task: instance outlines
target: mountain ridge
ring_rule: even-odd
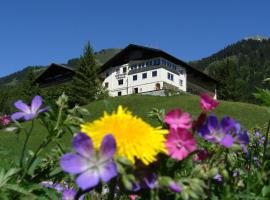
[[[18,71],[10,74],[6,76],[0,77],[0,86],[8,86],[16,84],[26,78],[27,74],[30,70],[34,70],[35,73],[39,74],[43,72],[48,66],[28,66]],[[107,49],[102,49],[99,51],[94,53],[94,54],[96,58],[97,65],[101,66],[102,65],[108,60],[116,54],[122,50],[119,48],[109,48]],[[79,58],[75,58],[68,59],[67,63],[61,63],[68,66],[72,68],[76,68],[77,65],[78,67],[79,62]]]

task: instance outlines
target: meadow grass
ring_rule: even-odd
[[[167,111],[174,108],[180,108],[184,111],[188,112],[194,117],[198,115],[201,111],[199,107],[199,96],[183,94],[181,95],[167,97],[134,95],[111,98],[104,100],[96,101],[91,103],[85,107],[89,110],[91,115],[88,120],[93,120],[103,115],[104,111],[109,109],[107,108],[115,109],[119,105],[126,107],[136,115],[142,118],[149,123],[155,126],[158,125],[156,121],[148,117],[148,112],[152,110],[152,108],[163,108]],[[246,130],[257,126],[263,126],[269,119],[270,115],[267,113],[266,108],[255,105],[243,103],[221,101],[220,106],[213,112],[219,117],[230,116],[239,121]],[[8,157],[11,159],[16,159],[22,148],[22,144],[24,137],[23,133],[18,135],[0,130],[0,149],[7,149],[12,152],[13,157]],[[38,123],[30,139],[30,149],[36,149],[46,134],[46,130],[41,126]],[[71,145],[71,137],[68,133],[63,139],[63,143],[68,147]],[[6,157],[4,152],[0,150],[0,158]]]

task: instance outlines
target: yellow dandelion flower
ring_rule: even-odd
[[[90,136],[94,144],[95,148],[99,148],[99,146],[104,136],[108,134],[112,134],[115,138],[117,145],[117,155],[126,157],[128,159],[134,164],[136,158],[142,161],[146,165],[150,164],[156,160],[156,155],[161,152],[167,153],[167,151],[164,144],[165,140],[165,136],[168,132],[168,130],[161,129],[161,127],[155,128],[143,121],[142,119],[132,115],[132,113],[128,111],[121,106],[119,106],[116,113],[115,111],[110,115],[105,112],[103,117],[97,120],[81,125],[81,131],[85,133]]]

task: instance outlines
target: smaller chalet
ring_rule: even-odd
[[[199,94],[205,92],[209,93],[216,98],[216,89],[217,81],[194,67],[183,61],[161,50],[132,44],[130,44],[125,48],[106,62],[101,68],[100,77],[103,83],[103,86],[106,87],[109,92],[110,96],[119,96],[139,93],[141,94],[160,95],[164,95],[166,90],[173,90],[179,92],[188,92],[194,94]],[[63,83],[72,79],[72,75],[76,74],[74,70],[66,66],[52,63],[35,81],[42,87],[46,87],[57,84]]]
[[[64,65],[52,63],[35,81],[41,87],[47,87],[63,83],[70,81],[75,73],[74,69],[68,67]]]

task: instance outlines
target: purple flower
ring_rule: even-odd
[[[260,163],[258,157],[254,156],[253,159],[257,168],[260,167]]]
[[[236,170],[234,171],[233,172],[233,177],[238,177],[240,174],[241,173],[237,170]]]
[[[112,179],[113,177],[117,176],[117,170],[115,162],[113,160],[113,156],[116,150],[116,143],[114,137],[111,135],[107,135],[104,137],[100,147],[99,152],[95,152],[92,141],[87,135],[83,133],[78,133],[74,138],[72,143],[73,147],[77,152],[76,154],[68,153],[62,156],[61,161],[62,170],[71,174],[77,174],[76,182],[79,187],[84,190],[89,189],[96,186],[101,180],[106,183]]]
[[[258,139],[260,136],[260,135],[259,131],[257,131],[256,130],[255,135]]]
[[[259,140],[259,144],[261,145],[264,145],[265,137],[264,135],[263,138],[262,136]]]
[[[182,189],[178,184],[173,181],[172,180],[169,184],[170,191],[171,190],[174,192],[178,193],[182,191]]]
[[[133,187],[132,190],[136,192],[137,191],[138,191],[143,188],[145,188],[152,189],[156,187],[157,181],[157,175],[154,173],[149,172],[145,171],[140,171],[139,173],[141,174],[137,174],[138,180],[136,183],[133,183]]]
[[[249,139],[248,132],[246,131],[242,131],[241,128],[240,124],[231,118],[229,117],[225,117],[221,120],[220,124],[216,116],[208,116],[206,124],[201,127],[198,132],[200,136],[209,141],[214,143],[218,143],[223,146],[228,148],[232,146],[234,142],[236,142],[241,145],[245,153],[248,153],[247,146],[250,140]]]
[[[224,117],[220,124],[216,116],[209,116],[207,119],[207,120],[206,124],[201,127],[198,132],[200,136],[209,141],[214,143],[218,143],[225,147],[229,148],[230,147],[233,145],[234,139],[230,132],[235,129],[238,129],[238,125],[235,122],[235,121],[230,118],[226,117]]]
[[[74,200],[76,194],[76,190],[74,189],[67,189],[63,191],[63,193],[62,200]]]
[[[243,150],[247,155],[248,153],[247,145],[248,145],[250,141],[248,134],[248,132],[246,131],[242,131],[238,133],[236,137],[236,141],[240,144]]]
[[[213,179],[218,182],[221,183],[222,181],[222,177],[219,173],[215,175]]]
[[[42,100],[43,101],[41,96],[35,96],[32,101],[31,106],[29,106],[20,100],[16,102],[15,103],[15,107],[21,112],[17,112],[13,114],[12,114],[11,118],[13,119],[11,120],[17,120],[22,118],[26,121],[32,120],[34,118],[40,113],[44,112],[48,110],[48,107],[41,109],[40,108],[42,104]]]

